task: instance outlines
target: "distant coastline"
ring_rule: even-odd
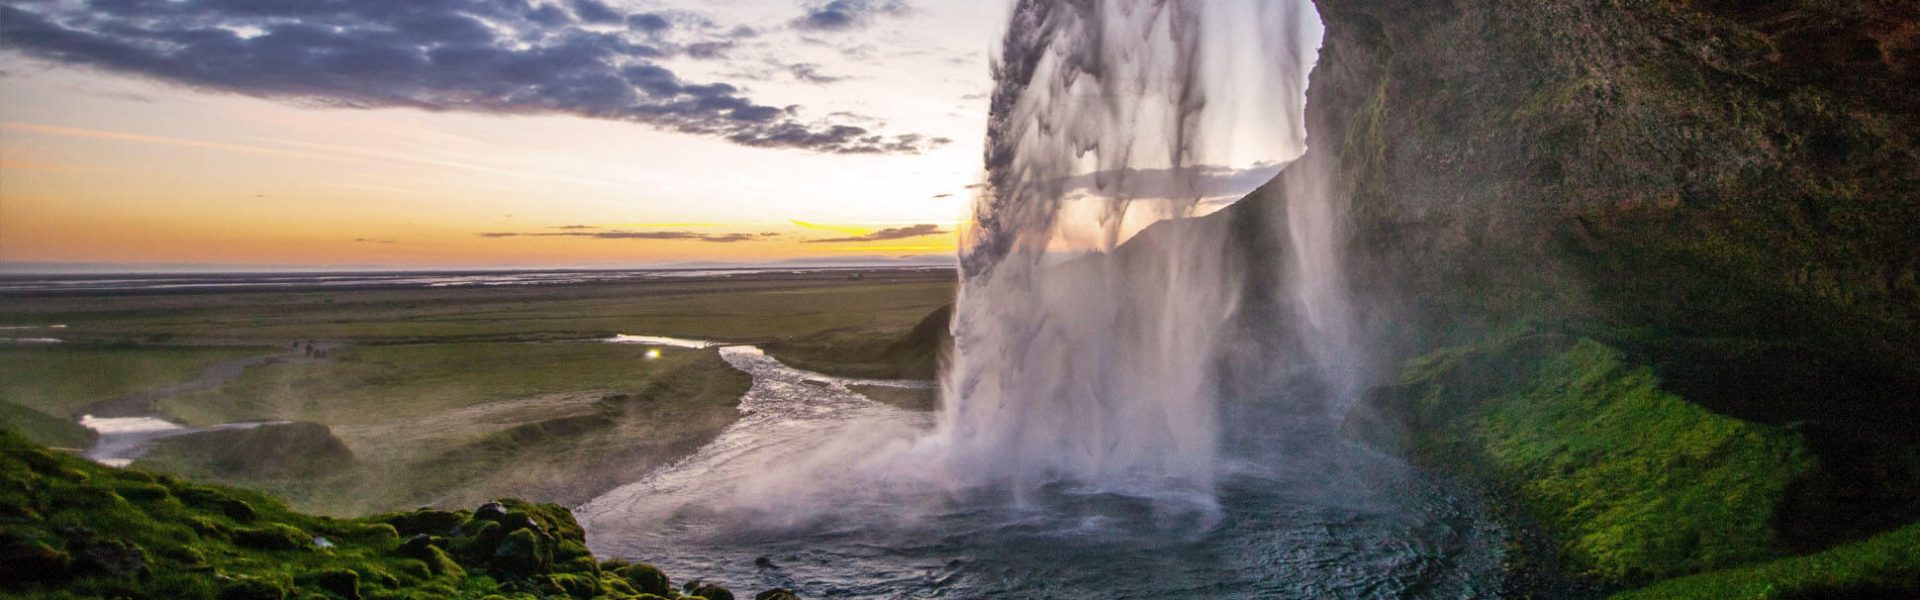
[[[894,273],[929,273],[955,270],[955,265],[898,261],[891,264],[822,265],[795,263],[755,266],[725,265],[624,268],[415,270],[359,270],[183,272],[18,272],[0,269],[0,296],[81,293],[152,293],[230,291],[282,291],[402,288],[445,288],[608,283],[638,283],[663,280],[756,279],[801,276],[810,278],[842,273],[851,278]]]

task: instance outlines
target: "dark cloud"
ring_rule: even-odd
[[[820,71],[820,65],[809,63],[800,63],[789,65],[788,69],[796,80],[811,83],[824,85],[844,81],[846,77],[826,75]]]
[[[598,0],[572,0],[573,13],[583,21],[591,23],[617,23],[624,20],[625,16]]]
[[[805,243],[852,243],[897,240],[943,234],[948,233],[935,224],[920,224],[906,227],[885,229],[867,235],[839,238],[809,240]]]
[[[939,145],[936,137],[876,134],[864,128],[802,121],[797,107],[758,104],[728,83],[690,83],[652,61],[669,56],[718,57],[732,42],[667,43],[627,31],[584,25],[625,21],[643,29],[657,23],[643,15],[622,16],[600,0],[569,0],[565,5],[522,0],[330,0],[255,2],[236,0],[87,0],[0,6],[0,37],[6,50],[213,91],[346,108],[402,107],[501,114],[562,114],[639,123],[677,132],[718,137],[748,146],[793,148],[832,153],[914,153]]]
[[[797,29],[823,31],[837,31],[854,29],[866,26],[877,16],[905,14],[912,9],[905,0],[810,0],[803,5],[806,12],[791,23]]]
[[[666,15],[662,13],[642,13],[628,16],[626,20],[628,27],[636,31],[652,34],[663,32],[673,28],[673,21]]]
[[[933,196],[934,199],[944,199],[952,197],[955,194],[949,193],[938,194]]]
[[[728,233],[714,234],[684,231],[568,231],[564,232],[538,232],[534,233],[500,232],[479,233],[479,237],[492,238],[538,237],[567,237],[618,240],[677,240],[716,243],[735,243],[767,239],[778,235],[772,232],[758,233]],[[595,228],[588,226],[566,226],[558,229],[576,230],[590,230]]]

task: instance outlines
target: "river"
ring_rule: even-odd
[[[840,379],[787,367],[753,347],[721,348],[725,360],[755,379],[740,405],[744,417],[694,454],[576,509],[596,554],[651,562],[671,574],[696,574],[744,592],[784,586],[807,598],[1374,598],[1474,598],[1498,594],[1503,537],[1497,525],[1479,511],[1479,498],[1448,482],[1338,437],[1336,423],[1313,417],[1279,418],[1222,462],[1216,495],[1207,499],[1146,497],[1085,488],[1064,481],[1018,497],[996,487],[953,489],[924,483],[938,478],[873,464],[916,464],[885,457],[916,452],[915,440],[932,427],[934,416],[876,403],[848,389],[849,385],[926,385],[921,383]]]

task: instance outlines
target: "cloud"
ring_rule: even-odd
[[[590,231],[593,227],[585,226],[568,226],[559,228],[571,230],[563,232],[539,232],[531,233],[509,232],[485,232],[477,235],[486,238],[546,237],[566,237],[617,240],[671,240],[716,243],[735,243],[762,240],[775,237],[779,234],[770,232],[758,233],[727,233],[713,234],[684,231]],[[589,231],[580,231],[575,229],[583,229]]]
[[[920,224],[906,227],[884,229],[864,235],[840,238],[809,240],[805,243],[851,243],[885,241],[905,239],[950,233],[933,224]]]
[[[357,243],[384,244],[397,244],[397,240],[381,239],[357,238],[353,241]]]
[[[911,12],[911,6],[904,0],[810,0],[804,4],[806,12],[791,23],[797,29],[817,31],[841,31],[861,28],[871,23],[876,16],[895,16]]]
[[[82,0],[73,2],[0,5],[0,37],[9,51],[211,91],[340,108],[407,108],[499,114],[558,114],[630,122],[757,147],[793,148],[828,153],[915,153],[940,145],[939,139],[916,135],[884,135],[858,127],[803,120],[800,106],[759,104],[728,82],[689,82],[654,61],[674,56],[713,57],[724,55],[733,42],[720,39],[670,44],[644,30],[681,23],[662,15],[622,15],[600,0],[569,0],[565,5],[511,0],[244,2],[232,0]],[[626,21],[626,29],[601,26]]]
[[[844,81],[846,77],[826,75],[820,72],[820,65],[811,63],[790,64],[788,69],[796,80],[816,84],[824,85]]]

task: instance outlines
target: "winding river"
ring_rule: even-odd
[[[744,592],[784,586],[808,598],[1474,598],[1498,593],[1502,532],[1479,509],[1479,499],[1442,480],[1339,438],[1335,424],[1314,418],[1279,419],[1223,466],[1216,498],[1202,500],[1133,496],[1061,483],[1017,497],[998,489],[952,489],[926,484],[926,474],[872,468],[887,456],[916,452],[914,442],[933,426],[933,415],[884,406],[848,389],[854,385],[923,386],[927,383],[841,379],[787,367],[752,346],[721,347],[725,360],[755,380],[740,405],[744,417],[696,453],[576,509],[598,554],[652,562],[670,573],[696,573]]]

